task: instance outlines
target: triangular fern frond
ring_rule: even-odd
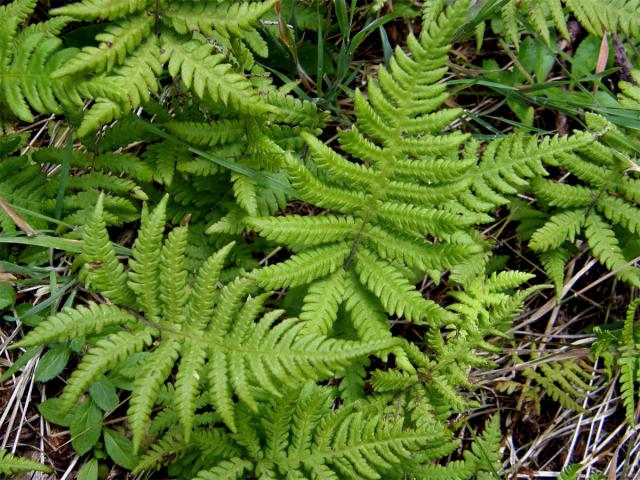
[[[207,403],[214,407],[220,418],[233,432],[238,428],[235,413],[236,398],[253,411],[258,409],[257,391],[263,390],[278,397],[284,386],[291,388],[308,380],[326,378],[339,373],[354,362],[376,352],[389,351],[399,343],[389,336],[365,342],[332,339],[317,333],[305,331],[305,323],[295,319],[281,319],[283,311],[275,310],[261,316],[267,295],[246,298],[255,285],[248,276],[237,278],[221,289],[218,282],[233,243],[227,245],[206,259],[190,283],[185,261],[187,227],[178,227],[164,240],[167,196],[151,212],[144,208],[138,237],[134,243],[128,269],[124,269],[115,256],[106,231],[101,197],[86,232],[83,258],[92,262],[94,268],[87,268],[89,283],[106,286],[113,300],[124,299],[128,308],[112,305],[95,305],[66,309],[43,322],[16,346],[22,347],[98,334],[109,326],[106,336],[99,337],[71,376],[61,398],[63,409],[69,410],[90,385],[101,375],[115,368],[137,353],[156,345],[137,365],[129,411],[130,425],[136,450],[142,444],[151,412],[177,363],[175,383],[177,417],[183,425],[183,438],[190,439],[196,410],[202,406],[196,400],[203,389],[208,392]]]
[[[352,162],[321,142],[313,134],[302,134],[313,157],[314,166],[302,164],[292,158],[287,159],[287,167],[291,183],[303,200],[330,211],[327,215],[306,218],[296,217],[248,218],[247,223],[267,238],[287,244],[298,253],[283,263],[271,266],[257,273],[259,283],[266,288],[278,288],[323,282],[329,276],[339,276],[338,270],[355,271],[359,282],[377,297],[388,314],[404,316],[416,323],[431,319],[436,325],[452,315],[422,297],[406,274],[407,269],[439,271],[452,267],[484,251],[480,243],[451,241],[454,234],[467,230],[474,220],[449,204],[470,185],[462,176],[475,161],[473,156],[459,155],[458,149],[468,137],[462,134],[440,135],[440,131],[461,113],[455,109],[439,109],[447,96],[443,84],[437,83],[446,72],[446,56],[450,39],[464,19],[465,1],[437,11],[437,20],[417,38],[410,36],[408,43],[410,55],[398,48],[387,68],[380,68],[378,79],[369,82],[367,96],[357,91],[354,105],[358,122],[352,129],[339,133],[342,149],[365,163]],[[329,318],[325,315],[320,328],[329,329]],[[426,234],[436,237],[435,241],[426,240]]]

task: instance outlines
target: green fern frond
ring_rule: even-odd
[[[437,325],[452,319],[450,315],[434,302],[424,299],[420,293],[416,291],[414,287],[405,277],[402,272],[396,269],[392,264],[376,259],[375,255],[361,247],[357,252],[355,258],[355,270],[358,274],[362,283],[379,298],[386,311],[419,323],[427,318],[430,323]]]
[[[156,208],[151,212],[143,213],[143,220],[141,229],[132,249],[132,258],[130,262],[131,270],[128,285],[137,295],[137,302],[141,309],[149,320],[154,321],[160,316],[162,310],[160,304],[160,288],[159,275],[161,259],[162,236],[165,228],[166,206],[169,197],[165,196]]]
[[[215,122],[210,123],[206,122],[183,122],[173,121],[167,122],[164,126],[167,130],[182,139],[192,144],[212,147],[217,145],[231,143],[240,140],[245,134],[245,122],[240,119],[220,119]]]
[[[567,240],[573,242],[585,224],[584,209],[570,210],[561,212],[551,216],[545,225],[534,233],[529,244],[533,249],[541,251],[548,251],[559,247]]]
[[[269,290],[281,287],[293,287],[306,284],[316,279],[321,278],[334,272],[343,265],[350,252],[350,247],[348,243],[342,242],[326,246],[322,246],[296,255],[284,262],[267,267],[254,273],[256,280],[261,287]]]
[[[241,112],[249,114],[260,114],[269,111],[270,107],[263,102],[244,76],[231,71],[231,65],[224,63],[224,56],[220,54],[212,54],[214,47],[208,43],[196,41],[185,42],[173,34],[166,34],[162,36],[163,61],[168,61],[168,70],[171,76],[179,76],[188,89],[193,87],[194,91],[200,98],[204,98],[206,94],[211,101],[229,105]]]
[[[629,305],[625,319],[621,339],[620,356],[618,362],[620,366],[620,388],[625,410],[626,418],[629,424],[633,426],[636,422],[636,386],[639,376],[638,352],[636,338],[637,340],[636,327],[636,313],[637,309],[640,304],[640,299],[635,299]]]
[[[120,305],[132,305],[134,301],[133,292],[127,284],[127,276],[122,265],[118,259],[106,231],[106,225],[103,219],[104,213],[103,204],[104,196],[100,195],[94,213],[83,229],[83,238],[85,245],[83,258],[85,262],[84,267],[87,274],[87,282],[102,293],[106,297]]]
[[[89,96],[96,99],[95,103],[83,117],[83,121],[78,129],[78,135],[82,137],[101,126],[118,118],[132,109],[137,108],[145,101],[149,100],[151,92],[157,91],[158,87],[157,77],[162,71],[161,52],[156,37],[151,36],[125,59],[121,66],[117,67],[112,75],[106,74],[96,77],[88,83],[88,90],[97,90],[98,94],[89,91]]]
[[[134,381],[132,393],[127,413],[129,424],[132,434],[132,441],[135,452],[139,449],[145,433],[148,420],[155,403],[160,388],[164,383],[171,372],[179,355],[180,347],[179,343],[173,339],[162,343],[158,348],[151,353],[149,358],[145,361],[140,373]]]
[[[597,214],[591,213],[586,219],[585,235],[594,256],[611,271],[614,271],[619,278],[636,286],[640,286],[640,274],[636,268],[627,266],[627,262],[614,232],[608,224]]]
[[[83,0],[83,1],[57,8],[50,12],[54,15],[67,15],[74,18],[88,21],[100,19],[111,20],[115,20],[128,14],[132,14],[145,8],[149,4],[148,0]]]
[[[132,54],[135,50],[150,33],[154,23],[153,17],[144,13],[131,17],[122,22],[110,25],[95,38],[101,44],[97,47],[85,47],[61,68],[54,72],[52,76],[57,78],[77,73],[83,71],[92,71],[100,73],[106,70],[110,71],[115,65],[122,64],[128,55]]]
[[[568,13],[572,13],[583,27],[591,34],[600,37],[606,32],[614,34],[623,33],[630,36],[637,36],[640,31],[640,23],[633,15],[640,6],[637,0],[522,0],[508,0],[501,9],[500,16],[508,37],[517,48],[519,47],[523,21],[528,22],[536,33],[540,35],[547,45],[551,45],[552,37],[549,26],[552,25],[566,39],[570,38],[567,22]]]
[[[305,328],[305,332],[311,333],[311,332],[328,335],[332,330],[334,319],[337,318],[339,306],[345,297],[346,272],[339,270],[330,275],[324,280],[312,284],[304,300],[300,319],[306,322]]]
[[[632,36],[638,36],[640,33],[640,23],[637,17],[634,13],[640,8],[640,3],[636,0],[586,0],[582,1],[572,0],[565,0],[565,4],[569,7],[581,24],[592,34],[598,36],[602,36],[605,31],[614,32],[620,32]]]
[[[580,464],[573,464],[575,465],[570,465],[565,468],[561,473],[559,480],[578,480],[578,474],[582,467]]]
[[[500,416],[495,414],[487,423],[481,436],[474,438],[470,451],[465,452],[465,460],[475,463],[475,472],[477,480],[493,480],[499,477],[499,473],[502,468],[503,449],[501,445],[502,434],[500,428]]]
[[[266,413],[271,421],[255,428],[245,421],[241,433],[232,436],[247,454],[226,456],[210,462],[213,464],[199,472],[195,478],[203,479],[224,478],[240,478],[249,474],[267,474],[274,478],[296,475],[292,478],[402,478],[403,471],[409,471],[446,454],[456,447],[446,430],[436,425],[413,427],[404,425],[406,420],[401,414],[385,415],[381,401],[371,403],[361,402],[332,411],[329,389],[308,383],[303,388],[287,392],[287,397],[268,405]],[[166,456],[173,454],[159,445],[153,450]],[[155,464],[163,462],[162,456],[154,455]],[[248,413],[243,411],[237,418],[245,418]],[[171,445],[168,438],[165,447]],[[180,446],[174,443],[174,451]]]
[[[147,327],[131,333],[124,331],[112,334],[98,341],[83,359],[77,368],[71,375],[60,399],[62,411],[69,412],[81,396],[99,377],[137,352],[142,351],[145,346],[149,346],[153,342],[152,329]]]
[[[492,352],[496,350],[484,337],[504,334],[501,328],[519,311],[526,297],[539,289],[535,286],[513,295],[505,291],[518,286],[530,277],[495,277],[460,299],[457,305],[447,310],[427,299],[414,286],[422,274],[438,279],[447,269],[452,272],[451,278],[469,286],[484,274],[488,253],[471,225],[491,219],[484,213],[510,201],[507,197],[523,191],[534,178],[547,175],[545,164],[558,165],[561,154],[574,153],[593,142],[592,135],[538,139],[533,137],[515,136],[489,143],[478,165],[479,143],[460,133],[442,134],[443,130],[462,113],[457,109],[440,109],[447,96],[445,85],[438,82],[445,74],[448,43],[465,17],[466,2],[456,2],[446,10],[440,2],[429,7],[435,19],[418,38],[408,36],[408,54],[398,48],[386,68],[380,68],[377,80],[370,80],[366,94],[357,91],[353,103],[358,123],[338,136],[343,153],[339,153],[310,134],[302,134],[311,155],[309,162],[286,160],[290,181],[302,200],[329,211],[315,217],[249,217],[244,222],[268,239],[290,247],[294,252],[291,258],[253,274],[260,286],[271,289],[309,285],[300,314],[310,331],[337,333],[341,327],[363,340],[389,338],[389,314],[419,323],[431,322],[434,343],[442,325],[459,325],[461,329],[451,336],[451,342],[434,349],[434,361],[451,362],[451,367],[435,373],[428,369],[420,376],[415,372],[415,359],[401,349],[393,350],[398,365],[410,373],[413,385],[419,385],[422,378],[461,411],[467,404],[456,389],[461,386],[468,388],[466,369],[485,360],[468,352],[469,345]],[[488,319],[497,317],[499,327]]]
[[[566,408],[580,412],[584,408],[579,404],[592,388],[588,383],[591,379],[592,367],[582,360],[577,362],[571,359],[542,362],[535,367],[528,367],[523,370],[523,375],[532,382],[532,386],[525,388],[524,396],[531,396],[535,399],[539,398],[542,394],[546,394]],[[532,354],[532,361],[539,359],[539,354]],[[539,399],[536,403],[539,410]]]
[[[565,275],[564,268],[570,257],[569,251],[564,248],[561,247],[545,252],[540,256],[546,273],[555,286],[556,292],[556,297],[559,301],[563,291]]]
[[[65,341],[83,337],[91,333],[100,333],[105,327],[117,325],[134,325],[137,321],[135,316],[123,309],[113,305],[90,303],[88,307],[80,306],[74,309],[66,308],[51,317],[31,331],[21,340],[14,344],[12,348],[27,348],[33,346]]]
[[[53,472],[51,468],[35,461],[25,458],[18,457],[14,455],[6,450],[2,449],[0,452],[0,474],[9,476],[24,473],[37,471],[38,472],[49,473]]]
[[[172,2],[163,12],[165,21],[169,23],[180,34],[186,34],[190,32],[199,30],[205,35],[209,36],[214,35],[214,31],[227,38],[233,36],[241,39],[250,32],[254,31],[255,26],[263,15],[274,7],[275,0],[260,2],[244,2],[240,3],[188,1]]]
[[[86,238],[83,257],[103,266],[101,281],[113,290],[112,283],[120,283],[128,276],[130,289],[135,293],[135,301],[125,309],[112,305],[81,307],[67,309],[43,322],[16,346],[20,347],[100,333],[107,326],[112,327],[89,350],[71,376],[61,398],[62,408],[68,411],[96,379],[156,343],[155,348],[136,365],[129,414],[134,446],[137,450],[144,440],[150,415],[173,369],[177,368],[175,379],[175,409],[183,431],[183,438],[189,440],[196,421],[196,410],[208,404],[214,407],[220,418],[234,432],[241,423],[236,418],[236,398],[253,412],[258,410],[259,390],[278,397],[284,387],[294,387],[310,379],[321,379],[336,375],[352,364],[376,352],[387,352],[399,344],[390,335],[365,342],[333,339],[317,333],[305,331],[305,323],[296,319],[281,319],[283,311],[275,310],[260,317],[267,295],[246,298],[255,283],[250,277],[238,277],[220,290],[218,283],[225,261],[234,243],[227,245],[209,257],[189,283],[185,260],[187,229],[179,226],[164,239],[167,196],[152,210],[144,208],[139,234],[134,244],[127,272],[120,268],[108,238],[100,199]],[[207,393],[207,403],[201,405],[197,399],[203,388]],[[130,313],[134,304],[142,314]],[[104,276],[109,272],[114,277],[110,283]]]
[[[82,106],[82,99],[78,93],[79,89],[87,88],[84,81],[76,80],[75,84],[66,79],[53,79],[51,74],[74,53],[74,49],[62,49],[62,41],[54,36],[55,28],[27,28],[19,32],[18,27],[25,20],[35,7],[35,3],[18,0],[8,5],[0,7],[0,23],[3,27],[0,36],[0,101],[7,104],[10,110],[23,121],[30,122],[34,120],[32,109],[40,113],[62,113],[63,107]]]

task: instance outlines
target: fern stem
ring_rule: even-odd
[[[368,207],[368,208],[364,216],[363,215],[362,223],[355,238],[350,251],[349,255],[343,264],[343,270],[348,271],[349,268],[356,254],[357,248],[361,241],[364,234],[365,227],[369,221],[371,214],[372,214],[374,202]]]
[[[159,37],[160,33],[160,0],[156,0],[155,13],[155,33],[156,37]]]

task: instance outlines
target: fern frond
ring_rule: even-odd
[[[145,8],[149,2],[146,0],[85,0],[51,10],[51,15],[67,15],[74,18],[89,21],[100,19],[115,20],[128,14],[132,14]]]
[[[38,471],[36,472],[50,473],[52,472],[52,468],[32,460],[15,456],[3,448],[0,452],[0,474],[9,476],[24,473]]]
[[[162,36],[163,61],[168,61],[168,71],[173,76],[179,76],[188,89],[192,87],[199,98],[204,98],[206,94],[211,101],[229,105],[243,113],[252,114],[266,113],[270,108],[258,95],[244,76],[231,71],[231,65],[223,62],[224,56],[220,54],[212,54],[214,47],[208,43],[196,41],[185,42],[173,34],[167,34]]]
[[[208,258],[201,267],[196,277],[191,298],[187,306],[189,317],[189,324],[199,330],[205,327],[209,313],[214,304],[218,287],[218,280],[226,259],[235,243],[231,242]]]
[[[238,458],[235,458],[223,461],[215,467],[207,471],[200,471],[194,480],[228,480],[241,479],[243,474],[250,469],[251,465],[248,461]]]
[[[594,256],[611,271],[616,271],[619,278],[636,286],[640,286],[640,275],[637,269],[626,265],[627,263],[614,232],[608,224],[597,214],[592,213],[586,218],[585,225],[585,235]]]
[[[83,359],[77,368],[69,378],[60,400],[62,410],[68,412],[74,405],[87,388],[91,385],[103,374],[135,353],[141,351],[153,342],[152,330],[148,327],[131,333],[125,331],[112,334],[98,341]]]
[[[341,241],[347,238],[355,238],[357,231],[357,218],[346,216],[336,216],[330,215],[318,217],[311,217],[291,215],[279,217],[251,217],[245,219],[245,223],[271,241],[293,247],[301,245],[314,245]]]
[[[132,436],[133,447],[136,452],[139,448],[146,430],[146,426],[157,397],[159,389],[171,372],[179,353],[179,344],[174,340],[164,342],[152,353],[139,374],[134,381],[133,390],[127,414]]]
[[[450,318],[449,314],[433,302],[425,299],[404,276],[401,272],[394,268],[392,264],[377,260],[374,255],[361,247],[357,252],[355,258],[355,268],[358,273],[363,284],[367,286],[380,300],[386,311],[392,312],[400,317],[404,316],[409,320],[420,323],[426,318],[433,324],[439,324]]]
[[[172,121],[165,123],[164,127],[170,132],[184,140],[193,144],[213,147],[222,144],[232,143],[241,139],[245,133],[245,122],[239,119],[220,119],[213,123],[197,122],[184,122]]]
[[[301,285],[334,272],[340,268],[349,255],[350,247],[348,243],[341,242],[327,246],[323,246],[295,255],[284,262],[261,269],[253,274],[255,279],[261,287],[269,290],[280,287],[293,287]]]
[[[205,479],[219,478],[231,469],[231,476],[221,478],[236,478],[236,468],[244,475],[252,473],[256,475],[266,474],[273,478],[284,476],[295,478],[370,478],[374,479],[402,477],[402,471],[416,465],[416,456],[421,459],[438,458],[455,448],[455,443],[449,441],[449,432],[436,425],[427,425],[417,428],[405,427],[403,414],[384,415],[382,402],[368,404],[364,402],[332,411],[328,389],[307,383],[303,388],[288,392],[287,397],[268,405],[267,414],[271,420],[251,443],[260,446],[261,456],[238,456],[222,459],[210,468],[200,472],[196,478]]]
[[[184,323],[184,308],[189,299],[187,294],[188,274],[185,264],[185,255],[188,237],[188,228],[180,227],[171,231],[161,251],[159,273],[160,278],[159,291],[159,299],[163,306],[163,317],[172,325],[179,325]]]
[[[591,369],[584,361],[577,362],[573,360],[559,360],[554,362],[540,363],[538,368],[529,367],[522,371],[524,376],[534,383],[531,391],[524,394],[538,396],[543,392],[566,408],[579,412],[583,410],[580,402],[592,388],[586,382],[590,381]],[[532,354],[532,361],[540,357],[536,354]]]
[[[196,343],[186,340],[183,346],[183,352],[175,382],[176,392],[176,401],[178,412],[178,417],[183,428],[183,433],[185,441],[189,441],[194,422],[195,410],[196,410],[195,399],[197,395],[203,369],[206,359],[206,350]]]
[[[99,73],[112,70],[115,65],[122,64],[128,55],[132,54],[135,50],[150,33],[154,23],[154,18],[146,13],[140,13],[121,22],[107,26],[105,31],[96,36],[96,40],[100,42],[99,47],[85,47],[63,66],[51,74],[54,79],[84,71],[92,71]]]
[[[604,31],[615,32],[621,32],[631,36],[638,36],[640,33],[640,22],[635,14],[640,6],[637,0],[586,0],[582,1],[572,0],[565,0],[566,4],[572,11],[581,24],[592,34],[598,36],[602,36]]]
[[[637,336],[636,331],[636,312],[640,303],[640,299],[635,299],[629,304],[624,322],[621,339],[622,345],[619,350],[620,356],[618,362],[620,366],[620,387],[621,395],[625,409],[626,418],[629,424],[633,426],[636,422],[636,385],[638,383],[639,374],[638,353],[636,340]]]
[[[104,74],[95,78],[89,82],[86,88],[89,97],[97,99],[95,103],[84,116],[77,133],[81,137],[138,107],[150,98],[150,93],[158,90],[158,76],[162,71],[160,49],[155,36],[149,36],[146,41],[124,60],[123,64],[114,70],[113,74]]]
[[[593,204],[597,196],[597,192],[584,186],[567,185],[542,179],[534,179],[532,186],[537,197],[541,199],[549,206],[555,206],[563,208],[572,208],[585,207]]]
[[[240,398],[247,395],[249,391],[246,385],[248,378],[243,379],[239,372],[248,371],[263,388],[278,395],[276,384],[294,385],[308,378],[329,375],[348,365],[354,360],[368,354],[393,347],[397,343],[392,338],[364,343],[331,339],[315,334],[302,334],[305,324],[295,319],[288,319],[272,327],[281,312],[276,311],[273,315],[267,315],[257,323],[244,322],[229,326],[231,330],[219,332],[216,337],[222,340],[207,339],[206,343],[211,353],[210,360],[207,366],[210,384],[211,400],[227,425],[232,431],[236,430],[233,408],[232,393],[238,393]]]
[[[21,340],[13,345],[12,348],[27,348],[33,346],[65,341],[83,337],[90,334],[99,333],[106,327],[118,325],[135,325],[138,321],[136,317],[125,310],[114,305],[90,303],[88,307],[80,306],[74,309],[66,308],[42,322]]]
[[[470,451],[465,452],[465,459],[476,463],[475,472],[478,479],[487,480],[496,478],[502,468],[503,449],[501,445],[501,440],[502,436],[500,428],[500,416],[495,414],[487,423],[481,436],[474,438]]]
[[[331,332],[334,320],[337,316],[339,306],[345,297],[345,292],[346,272],[343,270],[339,270],[326,278],[311,285],[303,303],[302,311],[300,314],[300,319],[306,322],[304,333],[314,333],[327,335]]]
[[[578,480],[578,474],[582,467],[580,464],[575,464],[567,466],[560,474],[559,480]]]
[[[533,249],[541,251],[548,251],[559,247],[567,240],[573,242],[585,224],[585,213],[583,209],[577,210],[570,210],[559,213],[550,217],[547,223],[533,234],[529,244]]]
[[[166,218],[166,207],[168,198],[166,195],[152,212],[147,212],[147,218],[143,218],[142,226],[133,247],[130,263],[131,268],[128,285],[137,295],[137,302],[141,309],[149,320],[154,321],[161,315],[162,309],[160,302],[160,288],[159,275],[161,259],[162,236],[164,231]]]
[[[565,275],[564,268],[566,263],[570,257],[568,250],[564,248],[561,247],[545,252],[540,256],[546,273],[553,283],[556,290],[556,297],[559,301],[563,291]]]
[[[269,0],[262,2],[252,2],[232,3],[189,1],[173,2],[168,8],[163,10],[164,18],[179,34],[186,34],[192,31],[200,30],[204,35],[211,36],[215,32],[225,37],[235,36],[241,39],[249,32],[253,31],[260,18],[273,7],[275,0]]]
[[[105,223],[103,218],[104,212],[103,206],[104,196],[100,195],[93,214],[83,228],[83,235],[84,245],[83,250],[84,268],[87,273],[87,282],[97,289],[106,297],[118,304],[125,305],[131,305],[135,302],[133,292],[127,284],[127,276],[122,265],[118,259],[109,238]]]
[[[62,41],[43,29],[32,29],[16,37],[15,30],[11,31],[11,24],[22,16],[10,16],[4,19],[13,10],[7,6],[0,9],[0,19],[10,27],[2,30],[5,35],[0,40],[0,60],[0,92],[1,98],[15,115],[23,121],[32,122],[34,118],[32,110],[42,113],[62,113],[64,107],[78,106],[82,104],[82,99],[79,94],[79,89],[89,88],[87,83],[77,79],[74,84],[66,79],[53,79],[51,75],[58,67],[60,63],[65,62],[73,53],[73,49],[61,49]]]

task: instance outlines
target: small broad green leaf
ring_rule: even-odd
[[[540,83],[545,81],[551,70],[555,61],[555,57],[553,53],[543,41],[533,39],[533,37],[526,37],[520,48],[518,57],[523,67],[529,72],[535,74],[536,81]]]
[[[98,480],[98,463],[97,459],[93,458],[86,463],[82,467],[78,472],[76,479],[79,480]]]
[[[113,383],[108,378],[103,375],[90,387],[89,392],[94,401],[102,410],[107,411],[113,410],[119,404],[119,398]]]
[[[134,451],[132,442],[123,434],[114,430],[106,428],[104,431],[104,440],[106,449],[108,454],[115,463],[124,468],[131,470],[138,464],[138,457],[132,452]]]
[[[48,422],[65,427],[69,427],[74,417],[74,413],[61,414],[60,399],[58,398],[50,398],[39,404],[38,409],[40,413]]]
[[[592,35],[588,35],[580,44],[576,50],[573,60],[571,71],[572,76],[578,79],[591,75],[595,70],[598,59],[600,49],[601,39]]]
[[[88,397],[75,409],[70,427],[70,432],[72,439],[72,445],[79,455],[83,455],[93,448],[99,439],[102,427],[102,412],[95,403]]]
[[[15,302],[16,298],[15,290],[12,285],[8,283],[2,282],[0,285],[0,310],[2,310],[13,306]]]
[[[51,380],[60,374],[67,364],[69,360],[71,351],[67,344],[56,344],[43,355],[39,362],[35,372],[35,381],[44,382]]]

